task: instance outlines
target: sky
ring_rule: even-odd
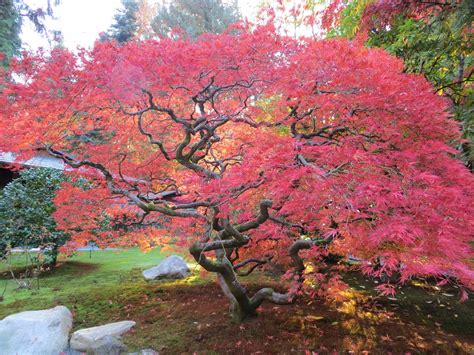
[[[121,6],[121,0],[62,0],[60,5],[54,8],[54,15],[55,19],[47,21],[47,28],[52,29],[60,30],[64,38],[64,45],[72,51],[78,47],[90,47],[98,37],[99,33],[106,31],[113,21],[113,18],[116,12]],[[48,40],[35,32],[33,26],[29,23],[25,23],[22,32],[22,39],[24,44],[24,48],[28,50],[33,50],[41,47],[48,48]],[[256,0],[237,0],[242,14],[246,17],[252,16],[256,11],[256,4],[260,1]],[[45,7],[46,0],[25,0],[32,8]]]

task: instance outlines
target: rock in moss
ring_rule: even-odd
[[[181,279],[186,277],[190,275],[190,271],[188,267],[183,258],[177,255],[171,255],[165,259],[158,265],[149,269],[143,271],[143,275],[146,280],[167,279]]]
[[[133,321],[123,321],[119,322],[111,323],[100,326],[78,330],[72,334],[70,345],[71,350],[95,353],[101,346],[105,349],[108,345],[112,346],[118,344],[113,338],[120,341],[120,336],[131,329],[136,323]]]

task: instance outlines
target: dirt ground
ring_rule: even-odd
[[[420,353],[439,354],[468,353],[474,350],[472,337],[468,329],[460,334],[455,334],[445,331],[439,322],[427,322],[418,314],[403,314],[394,301],[383,304],[369,297],[355,297],[339,304],[328,305],[322,301],[300,299],[296,304],[287,306],[277,306],[267,303],[260,309],[259,316],[239,324],[232,323],[227,313],[228,303],[215,283],[205,285],[179,286],[164,289],[157,287],[146,303],[146,309],[135,308],[130,310],[133,319],[138,322],[135,332],[141,334],[140,340],[132,333],[126,338],[132,346],[145,347],[151,345],[162,354],[193,353],[262,354],[303,353],[361,353],[366,352],[380,354]]]

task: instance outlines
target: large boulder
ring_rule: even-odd
[[[120,341],[119,337],[124,333],[130,330],[136,323],[133,321],[120,321],[122,322],[117,322],[95,327],[82,329],[73,333],[70,342],[70,347],[72,350],[86,352],[97,352],[98,348],[107,348],[108,345],[116,347],[118,343],[112,340],[116,339]]]
[[[146,280],[167,279],[181,279],[186,277],[190,275],[190,271],[188,267],[183,258],[177,255],[171,255],[165,259],[158,265],[149,269],[143,271],[143,275]]]
[[[11,355],[17,354],[22,355],[38,354],[45,355],[57,355],[66,350],[68,346],[69,332],[72,326],[73,318],[71,313],[65,306],[58,306],[52,309],[33,311],[27,311],[11,315],[0,321],[0,354]]]

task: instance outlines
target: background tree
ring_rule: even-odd
[[[139,0],[138,5],[138,9],[136,13],[137,23],[138,28],[137,31],[137,37],[141,39],[148,39],[153,38],[154,34],[152,27],[152,23],[153,19],[157,12],[158,6],[155,2],[151,4],[148,0]]]
[[[53,169],[39,168],[22,170],[18,178],[7,185],[0,193],[0,235],[4,251],[7,245],[13,247],[31,248],[38,247],[44,250],[44,264],[55,266],[59,247],[66,243],[68,235],[62,231],[58,231],[52,215],[56,208],[53,202],[56,193],[64,179],[63,173]]]
[[[128,41],[137,35],[138,27],[137,18],[137,14],[139,7],[139,3],[135,0],[122,0],[122,4],[123,8],[119,10],[117,14],[114,17],[114,23],[110,27],[106,34],[103,35],[101,39],[106,40],[114,39],[120,43],[124,43]]]
[[[5,59],[2,60],[2,67],[11,59],[13,55],[18,54],[21,44],[20,35],[21,24],[20,17],[16,8],[13,0],[4,0],[0,5],[0,52],[5,55]]]
[[[474,3],[470,1],[451,1],[427,3],[420,1],[404,1],[397,3],[382,1],[356,0],[352,1],[333,1],[326,11],[326,20],[325,24],[330,36],[336,35],[351,38],[367,35],[367,45],[381,47],[404,60],[406,72],[421,73],[435,86],[438,93],[448,96],[452,102],[452,110],[454,117],[462,123],[464,136],[467,140],[462,147],[464,158],[472,170],[474,166],[474,93],[473,84],[474,66],[472,24],[474,12]]]
[[[395,285],[420,276],[458,284],[463,299],[474,286],[472,265],[473,205],[473,176],[454,155],[459,132],[456,122],[448,119],[446,99],[434,93],[431,85],[422,76],[404,73],[403,62],[383,51],[345,40],[298,40],[279,35],[272,24],[255,28],[241,27],[233,34],[209,34],[195,40],[163,38],[159,41],[131,41],[119,47],[113,42],[97,42],[93,50],[75,55],[59,48],[49,55],[28,53],[10,69],[19,82],[5,82],[0,101],[0,149],[16,152],[19,159],[25,159],[41,146],[70,166],[71,182],[57,193],[55,217],[61,229],[73,232],[74,246],[93,239],[99,245],[130,245],[141,241],[166,243],[174,235],[204,269],[215,274],[238,319],[254,315],[263,301],[285,304],[302,292],[337,295],[344,286],[338,274],[349,254],[362,260],[361,272],[387,280],[377,288],[385,294],[395,293]],[[289,290],[264,288],[250,295],[239,277],[271,260],[289,269],[286,275],[294,284]],[[89,190],[80,189],[73,181],[87,175]],[[103,231],[97,227],[106,215],[113,227]],[[144,229],[114,229],[113,223],[130,226],[143,225]],[[338,255],[342,262],[334,264],[325,261],[328,255]],[[100,140],[86,139],[92,130],[101,136]],[[305,269],[304,257],[314,268]],[[158,223],[165,228],[153,228]]]
[[[186,32],[191,38],[195,38],[203,33],[222,33],[229,25],[238,22],[240,17],[237,1],[209,0],[178,0],[163,4],[158,10],[158,13],[152,23],[152,27],[156,34],[162,36],[169,36],[172,29],[180,28]]]
[[[33,8],[24,1],[20,0],[4,0],[0,2],[0,52],[6,57],[0,60],[0,65],[5,66],[13,56],[18,54],[21,48],[21,40],[20,36],[23,19],[26,19],[34,25],[37,32],[48,36],[44,21],[48,17],[53,16],[53,6],[58,5],[61,1],[55,0],[53,4],[50,0],[45,1],[45,7]],[[59,33],[55,30],[53,39],[55,40]]]

